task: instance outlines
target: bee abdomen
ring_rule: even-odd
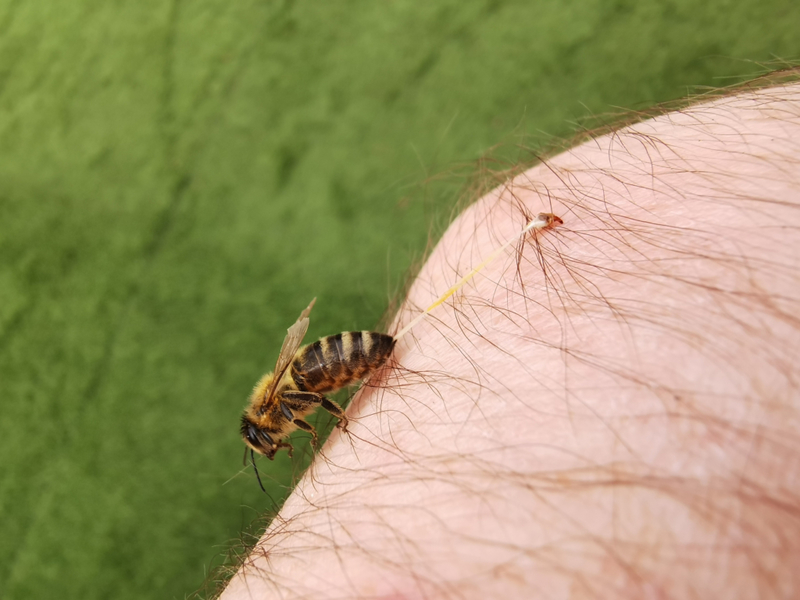
[[[395,341],[393,337],[382,333],[363,331],[361,332],[347,332],[323,338],[300,349],[295,356],[292,366],[292,377],[300,390],[322,393],[331,392],[356,382],[371,373],[383,364],[391,352]]]

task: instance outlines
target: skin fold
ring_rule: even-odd
[[[565,224],[519,240],[399,341],[387,365],[360,391],[348,409],[349,434],[336,431],[221,598],[549,598],[791,598],[800,595],[800,407],[798,366],[800,343],[800,84],[788,83],[715,98],[593,139],[523,172],[470,206],[450,227],[422,269],[389,333],[395,333],[540,212],[554,212]]]

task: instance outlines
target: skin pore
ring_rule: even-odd
[[[555,212],[565,224],[521,239],[400,340],[389,363],[355,398],[348,410],[349,435],[336,431],[221,598],[369,598],[389,600],[428,598],[792,598],[800,594],[800,327],[800,84],[786,83],[718,98],[598,137],[529,169],[472,205],[453,223],[420,272],[390,333],[395,333],[540,212]]]

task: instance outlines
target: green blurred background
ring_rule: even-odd
[[[260,462],[271,496],[262,495],[250,469],[242,470],[238,418],[251,386],[273,362],[286,329],[312,297],[318,296],[309,337],[376,326],[407,271],[454,207],[464,179],[430,177],[478,158],[498,143],[512,160],[520,141],[532,147],[572,132],[578,119],[618,107],[641,108],[682,96],[698,86],[724,86],[764,71],[763,63],[800,56],[800,4],[795,0],[617,0],[430,0],[426,2],[189,1],[1,1],[0,9],[0,587],[3,599],[183,598],[197,589],[254,520],[281,500],[304,457]]]

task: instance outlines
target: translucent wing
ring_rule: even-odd
[[[291,363],[295,354],[300,347],[309,325],[309,314],[316,300],[315,297],[304,311],[301,314],[298,319],[288,330],[280,351],[274,373],[273,385],[268,394],[267,400],[271,399],[275,391],[285,372]]]

